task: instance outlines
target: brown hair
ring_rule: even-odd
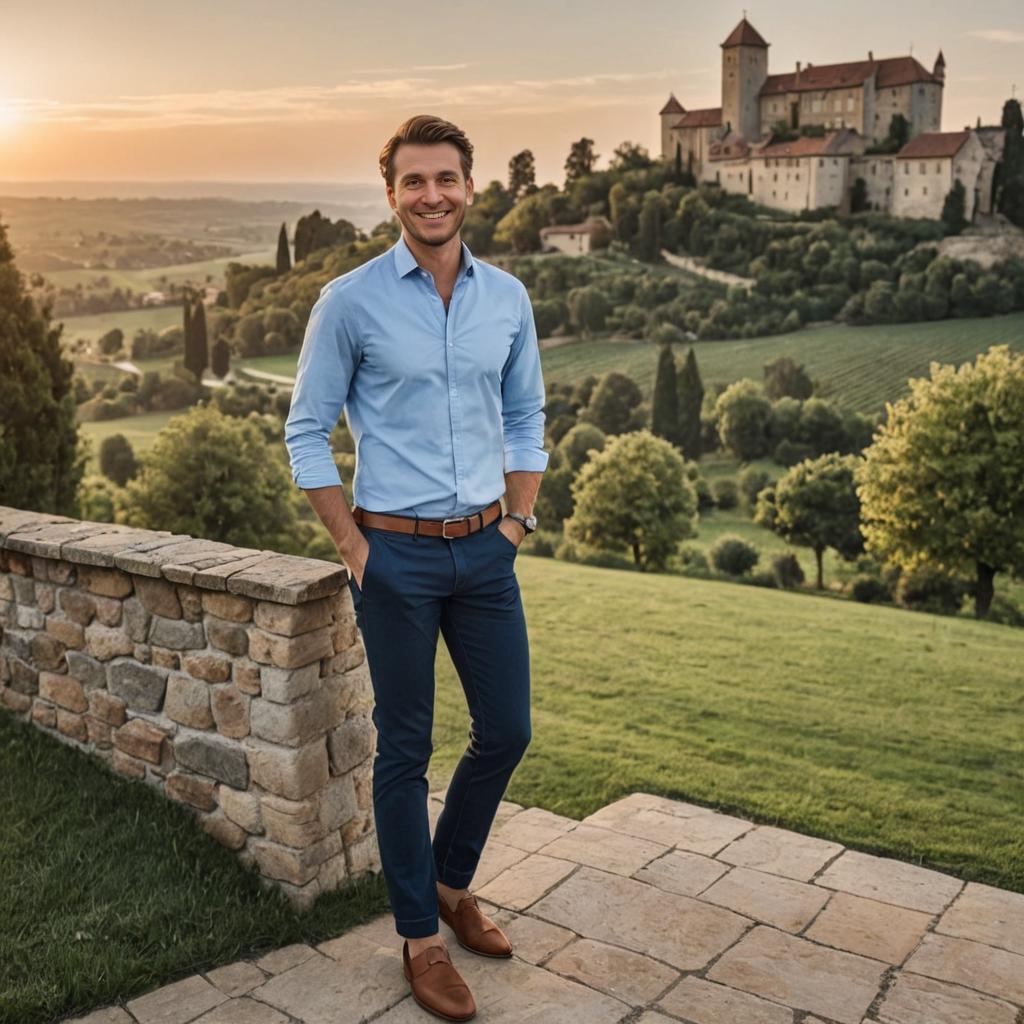
[[[381,150],[379,158],[380,171],[389,187],[393,187],[395,154],[402,143],[433,145],[431,144],[450,143],[459,151],[463,177],[467,179],[471,176],[473,147],[464,132],[452,123],[432,115],[416,115],[402,123]]]

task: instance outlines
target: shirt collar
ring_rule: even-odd
[[[400,277],[404,278],[419,266],[415,257],[407,245],[403,233],[393,247],[395,268]],[[465,271],[467,276],[473,276],[474,270],[474,259],[471,252],[464,241],[461,243],[462,259],[461,269]]]

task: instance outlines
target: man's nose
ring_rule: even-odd
[[[424,195],[424,200],[427,204],[434,205],[441,201],[441,195],[439,190],[434,182],[428,181],[425,188]]]

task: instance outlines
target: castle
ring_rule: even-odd
[[[876,60],[870,50],[865,60],[829,65],[797,64],[792,72],[768,74],[768,44],[744,16],[722,44],[721,107],[687,110],[672,94],[661,111],[661,155],[665,161],[678,161],[701,182],[715,182],[728,191],[744,194],[757,203],[790,211],[828,207],[850,211],[856,187],[859,208],[885,211],[896,216],[939,218],[945,198],[957,179],[965,186],[967,218],[991,213],[993,176],[1002,152],[1003,136],[1001,128],[969,128],[953,132],[941,132],[942,98],[947,72],[941,50],[930,72],[911,55]],[[895,151],[884,152],[896,114],[904,119],[909,140]]]

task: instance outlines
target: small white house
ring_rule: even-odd
[[[541,248],[543,252],[559,252],[569,255],[582,255],[590,252],[592,248],[592,235],[597,231],[611,232],[611,224],[605,217],[590,217],[584,223],[573,225],[551,225],[540,229]]]

